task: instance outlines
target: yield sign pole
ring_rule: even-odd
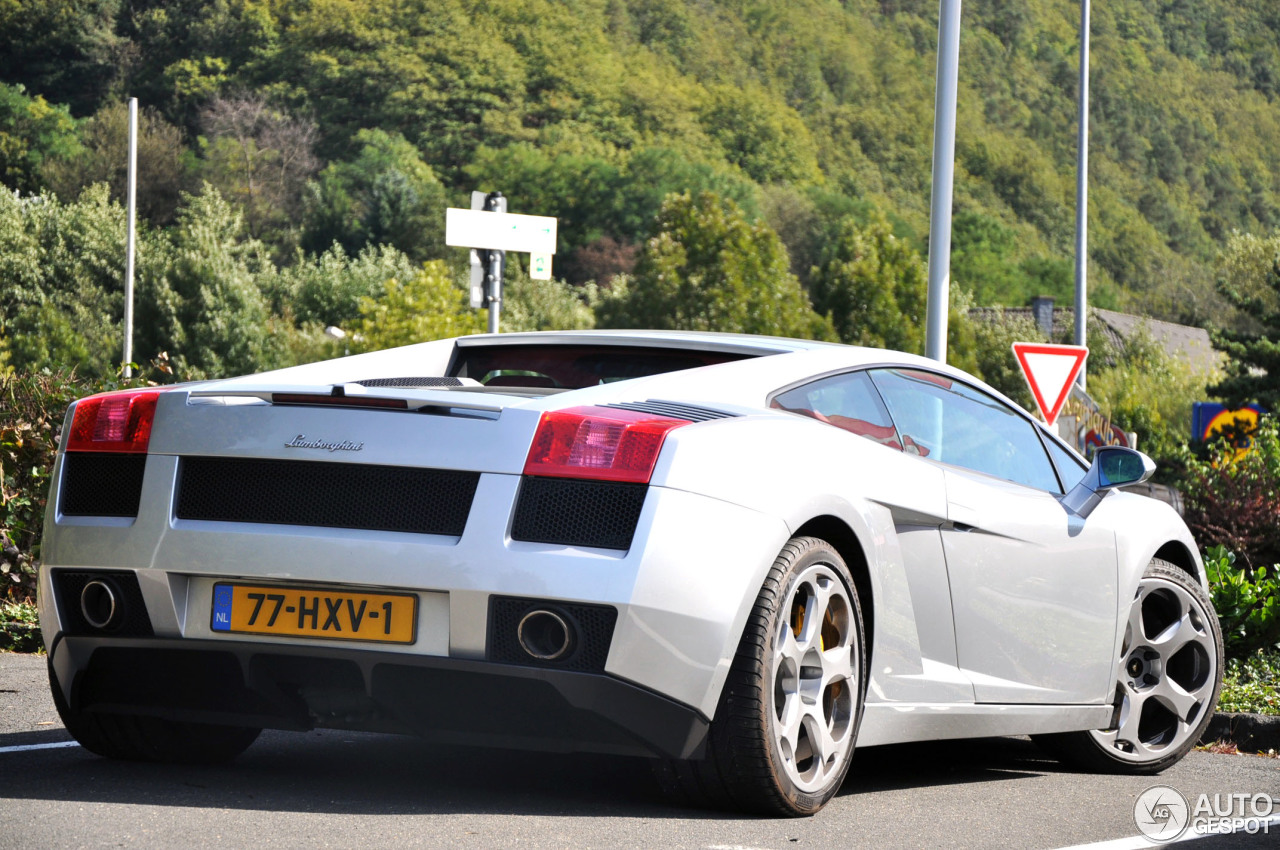
[[[1088,351],[1087,347],[1068,345],[1057,345],[1023,342],[1013,342],[1012,350],[1020,365],[1027,383],[1047,425],[1052,428],[1068,397],[1072,384],[1083,367]]]
[[[947,349],[947,327],[949,303],[949,270],[951,239],[958,72],[958,57],[960,33],[961,0],[940,0],[939,6],[934,137],[926,315],[926,356],[945,364]]]

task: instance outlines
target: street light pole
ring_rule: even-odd
[[[1088,137],[1090,0],[1081,0],[1078,142],[1075,267],[1074,345],[1086,346],[1087,294],[1087,219]],[[1076,381],[1082,391],[1086,389],[1086,367],[1082,365]]]
[[[934,137],[926,315],[926,356],[945,364],[947,356],[947,327],[949,303],[949,272],[952,214],[961,0],[940,0],[939,6]]]
[[[129,124],[128,139],[127,202],[127,231],[123,342],[123,353],[122,374],[125,379],[132,377],[132,350],[135,240],[137,136],[138,102],[137,98],[130,98],[128,106],[128,118]]]

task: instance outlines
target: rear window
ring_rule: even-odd
[[[461,347],[457,349],[448,376],[473,379],[486,386],[543,389],[578,389],[607,383],[740,360],[753,356],[748,354],[634,346],[534,345],[500,345],[489,347]]]

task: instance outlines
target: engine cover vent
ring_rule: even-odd
[[[657,400],[648,400],[643,402],[616,403],[602,406],[675,418],[696,422],[727,418],[733,418],[737,415],[721,411],[683,403]]]
[[[432,469],[310,461],[200,457],[185,457],[180,460],[176,516],[180,519],[329,527],[462,536],[479,478],[479,473]]]

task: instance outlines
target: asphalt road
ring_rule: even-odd
[[[314,847],[612,848],[617,847],[730,848],[969,847],[1056,848],[1128,838],[1110,848],[1154,846],[1136,837],[1133,810],[1138,795],[1155,783],[1171,786],[1193,801],[1198,794],[1270,794],[1280,815],[1280,760],[1196,752],[1157,779],[1073,774],[1041,754],[1029,740],[1016,738],[876,748],[860,752],[842,791],[817,817],[800,820],[771,820],[672,807],[663,799],[643,760],[584,756],[548,755],[435,746],[410,738],[337,732],[268,733],[228,767],[189,767],[111,762],[73,746],[18,750],[14,747],[68,742],[48,694],[43,657],[0,653],[0,848],[157,847],[283,848]],[[1280,822],[1266,835],[1215,836],[1190,843],[1196,849],[1280,847]]]

